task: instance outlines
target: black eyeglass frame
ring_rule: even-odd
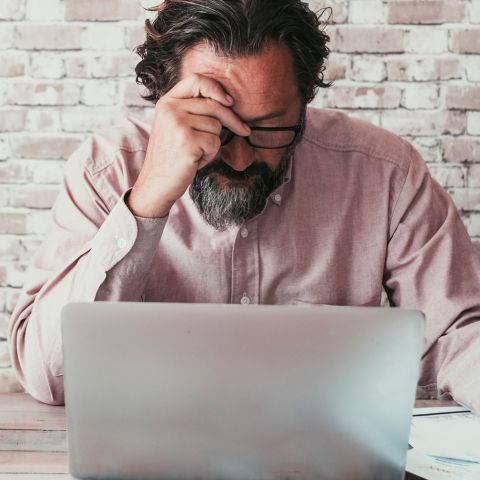
[[[232,131],[225,127],[221,130],[227,131],[226,141],[222,141],[221,146],[226,146],[236,135],[244,140],[251,146],[255,148],[268,149],[277,149],[286,148],[292,145],[295,141],[302,128],[301,124],[296,125],[287,127],[249,127],[253,131],[293,131],[295,134],[291,142],[285,145],[274,147],[264,147],[256,145],[250,141],[250,136],[246,137],[238,135],[232,132]]]

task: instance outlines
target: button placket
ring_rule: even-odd
[[[248,228],[245,224],[238,230],[237,235],[232,253],[232,273],[231,296],[231,302],[244,305],[259,303],[259,260],[258,251],[257,224],[255,220],[253,221],[248,222]]]

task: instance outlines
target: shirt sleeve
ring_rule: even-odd
[[[440,185],[431,177],[424,162],[416,151],[411,147],[411,160],[402,189],[392,215],[384,282],[386,292],[392,305],[422,310],[426,318],[425,350],[422,359],[419,388],[434,396],[451,396],[458,402],[480,412],[480,375],[477,370],[480,363],[480,257],[479,252],[470,239],[453,201]]]
[[[142,219],[133,216],[124,201],[127,190],[115,200],[109,199],[114,208],[109,208],[107,201],[100,193],[93,176],[84,166],[89,153],[87,143],[73,154],[67,163],[63,185],[52,210],[52,225],[43,243],[31,261],[24,286],[10,320],[8,336],[13,366],[21,383],[27,392],[40,401],[51,404],[64,404],[63,379],[63,364],[60,313],[65,304],[74,301],[92,301],[96,299],[129,300],[140,300],[145,284],[150,264],[167,219]]]

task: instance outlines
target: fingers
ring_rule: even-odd
[[[195,132],[194,137],[194,143],[198,149],[195,153],[196,158],[198,158],[199,169],[212,161],[216,158],[221,146],[221,142],[219,136],[214,134],[202,132]]]
[[[208,116],[217,119],[221,124],[229,129],[236,134],[242,136],[248,136],[251,132],[250,128],[233,112],[231,108],[227,108],[215,100],[211,99],[195,99],[183,100],[183,109],[194,116]]]
[[[188,121],[190,126],[196,131],[210,133],[219,137],[222,129],[222,125],[220,121],[213,117],[202,115],[190,115]]]
[[[233,99],[227,93],[219,82],[207,76],[196,74],[192,74],[187,77],[178,83],[166,94],[168,97],[182,99],[197,97],[210,98],[226,106],[231,106],[233,103]]]

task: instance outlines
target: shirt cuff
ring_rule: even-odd
[[[101,265],[104,271],[107,272],[120,262],[126,255],[134,251],[143,257],[150,257],[151,255],[144,255],[148,252],[156,249],[168,219],[168,216],[160,218],[151,218],[135,217],[128,207],[125,200],[131,189],[123,193],[92,241],[91,255],[96,262]]]

